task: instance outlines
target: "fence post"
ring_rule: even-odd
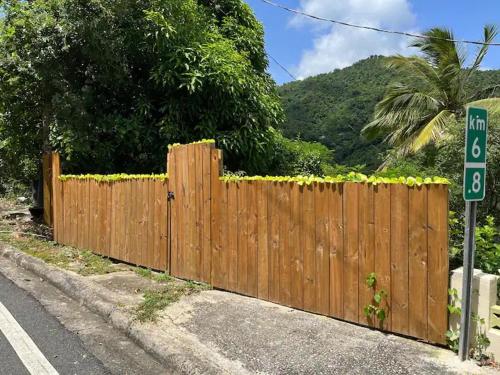
[[[50,198],[52,209],[51,214],[51,222],[54,232],[54,241],[59,241],[59,233],[61,229],[62,217],[62,212],[61,208],[62,202],[62,188],[61,181],[59,181],[59,177],[61,174],[61,160],[57,152],[53,152],[50,154],[51,168],[51,200]]]

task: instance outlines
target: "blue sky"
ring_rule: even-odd
[[[387,35],[365,30],[358,30],[307,19],[270,6],[259,0],[245,0],[253,9],[257,17],[264,25],[267,51],[297,77],[302,78],[351,65],[355,62],[374,54],[390,55],[395,53],[410,54],[415,52],[406,47],[409,39],[404,37]],[[447,27],[453,30],[456,39],[464,39],[481,40],[483,25],[494,24],[500,28],[500,0],[483,0],[479,1],[457,0],[275,0],[275,2],[319,16],[355,23],[403,31],[420,32],[435,26]],[[500,47],[490,47],[489,53],[483,62],[483,69],[500,69]],[[288,82],[292,79],[271,60],[269,70],[278,83]],[[472,54],[478,48],[469,44],[467,51]],[[500,37],[496,37],[496,42],[500,42]]]

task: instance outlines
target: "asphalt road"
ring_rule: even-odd
[[[43,280],[3,259],[0,259],[0,375],[17,375],[42,374],[36,368],[36,364],[30,368],[30,361],[45,363],[51,369],[44,373],[67,375],[80,374],[84,375],[103,374],[165,374],[170,373],[163,366],[123,335],[116,331],[99,317],[65,296],[58,290]],[[19,338],[25,337],[27,344]]]

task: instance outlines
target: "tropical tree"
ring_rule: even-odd
[[[264,48],[263,27],[256,19],[249,6],[241,0],[46,0],[29,1],[5,0],[0,2],[0,157],[15,170],[28,171],[44,150],[55,149],[63,154],[66,172],[151,172],[164,170],[166,148],[169,143],[187,142],[204,138],[216,138],[226,151],[226,161],[235,169],[266,173],[266,154],[272,148],[267,142],[270,127],[279,125],[283,117],[281,104],[276,92],[275,83],[266,71],[268,61]]]
[[[479,49],[470,66],[466,66],[466,52],[454,40],[453,32],[445,29],[434,28],[423,34],[427,37],[414,40],[409,46],[420,49],[421,56],[404,57],[399,55],[389,58],[388,65],[405,75],[406,79],[389,85],[383,98],[376,106],[374,120],[364,127],[362,133],[371,139],[384,135],[387,142],[396,148],[397,154],[402,155],[412,154],[431,143],[437,143],[447,136],[449,127],[464,115],[467,105],[478,105],[497,110],[500,106],[500,98],[487,98],[496,91],[491,86],[477,93],[467,89],[472,75],[478,70],[490,44],[498,33],[495,26],[484,26],[484,43]]]

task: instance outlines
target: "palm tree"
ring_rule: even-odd
[[[396,148],[397,155],[413,154],[428,144],[438,142],[446,136],[447,130],[456,119],[464,115],[467,104],[479,105],[491,109],[500,110],[500,98],[478,99],[495,92],[494,88],[489,88],[483,92],[477,92],[473,95],[468,94],[466,87],[471,77],[479,68],[481,63],[497,33],[496,26],[484,26],[484,43],[478,51],[471,66],[465,67],[466,55],[457,43],[451,41],[454,37],[451,31],[435,27],[423,34],[428,38],[414,40],[409,46],[420,49],[422,55],[413,57],[395,56],[390,58],[389,66],[403,73],[403,82],[397,82],[389,85],[384,98],[376,105],[374,120],[363,128],[363,134],[372,139],[382,135],[386,136],[385,140]]]

